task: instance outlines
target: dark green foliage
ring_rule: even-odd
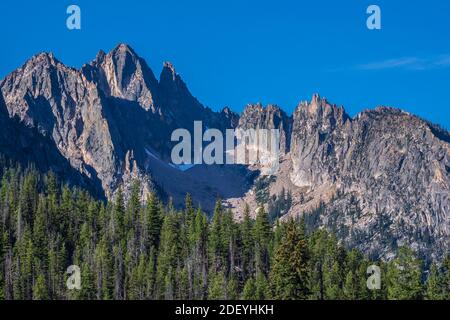
[[[289,299],[306,299],[308,295],[308,250],[304,231],[293,220],[287,221],[286,233],[280,244],[276,247],[273,266],[271,271],[270,278],[273,290],[274,298],[282,300]]]
[[[279,195],[274,195],[269,199],[268,204],[268,212],[270,220],[273,221],[281,217],[287,213],[291,207],[292,203],[292,195],[290,191],[286,192],[284,188],[283,188]]]
[[[397,258],[390,262],[388,266],[387,275],[388,288],[387,293],[389,299],[398,300],[416,300],[422,298],[423,292],[423,286],[421,281],[422,273],[422,262],[416,258],[413,251],[405,247],[400,247]]]
[[[264,176],[255,181],[255,197],[258,204],[264,204],[268,202],[269,200],[269,191],[268,189],[271,183],[275,181],[275,178],[272,176]]]
[[[272,240],[272,228],[269,219],[268,215],[265,211],[262,205],[258,210],[254,226],[253,233],[254,240],[255,244],[255,265],[256,275],[259,275],[261,273],[266,276],[268,274],[270,266],[270,251]]]
[[[317,220],[314,213],[299,221],[282,222],[276,218],[274,224],[262,205],[256,210],[247,206],[242,221],[236,221],[231,210],[225,209],[219,200],[210,222],[205,213],[194,207],[191,197],[187,195],[185,209],[179,212],[172,205],[164,206],[154,194],[149,194],[145,202],[141,202],[140,185],[135,181],[127,202],[120,188],[113,202],[105,203],[95,200],[84,191],[60,184],[52,172],[43,177],[30,169],[3,168],[0,187],[0,299],[251,299],[449,299],[450,263],[448,257],[443,263],[433,265],[428,272],[423,272],[421,263],[409,249],[401,248],[396,259],[386,264],[369,262],[358,250],[346,250],[330,232],[314,228]],[[380,265],[382,272],[382,290],[373,291],[366,289],[367,267],[372,264]],[[79,266],[81,274],[81,290],[68,290],[66,269],[72,265]],[[286,206],[280,199],[274,201],[279,212]],[[283,201],[290,201],[288,195],[282,194]],[[260,191],[264,189],[265,181],[260,181]]]

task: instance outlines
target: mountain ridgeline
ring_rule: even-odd
[[[241,220],[246,204],[255,209],[263,205],[273,219],[304,216],[309,228],[324,227],[334,232],[345,246],[358,248],[373,259],[392,259],[400,246],[407,245],[427,259],[439,259],[448,253],[450,213],[450,135],[448,131],[401,110],[385,107],[363,111],[352,119],[343,109],[316,95],[308,102],[301,102],[291,116],[275,105],[250,105],[239,115],[226,108],[217,113],[205,107],[192,95],[172,64],[165,62],[158,81],[148,64],[127,45],[121,44],[109,53],[101,51],[93,61],[78,70],[66,66],[49,53],[42,53],[35,56],[0,82],[0,153],[8,159],[22,163],[30,163],[43,172],[51,170],[68,183],[86,188],[99,197],[112,200],[121,188],[127,198],[134,180],[139,180],[141,200],[154,190],[163,200],[171,198],[176,207],[183,206],[185,195],[190,193],[194,202],[211,213],[217,199],[222,199],[224,206],[232,209],[236,218]],[[280,170],[271,177],[259,176],[258,166],[218,165],[197,165],[187,170],[170,164],[171,134],[177,128],[185,128],[192,132],[194,121],[203,121],[203,128],[245,128],[280,129]]]

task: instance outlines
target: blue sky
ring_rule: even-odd
[[[0,23],[2,48],[0,52],[0,78],[21,65],[32,55],[41,51],[52,51],[58,59],[71,66],[78,67],[94,58],[99,49],[108,51],[121,41],[130,44],[138,54],[145,58],[158,77],[165,60],[172,61],[194,95],[204,104],[216,110],[226,105],[239,112],[249,102],[275,103],[291,113],[300,100],[310,100],[313,93],[318,92],[332,102],[344,106],[349,114],[353,115],[365,109],[381,105],[398,107],[450,128],[450,0],[409,1],[403,0],[340,0],[291,1],[201,0],[128,1],[102,0],[54,0],[30,1],[16,0],[0,2]],[[371,4],[380,5],[382,15],[382,30],[372,32],[366,28],[366,8]],[[70,31],[66,28],[66,8],[71,4],[79,5],[82,12],[82,30]]]

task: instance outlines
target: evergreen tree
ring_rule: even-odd
[[[267,275],[270,267],[269,250],[269,246],[272,239],[272,231],[268,216],[263,207],[260,207],[258,211],[254,227],[253,233],[255,241],[255,267],[257,275],[260,273]]]
[[[156,281],[157,299],[175,299],[176,285],[175,281],[178,262],[177,257],[179,253],[178,232],[178,218],[175,212],[169,212],[164,219],[161,232],[161,241],[160,245],[156,271]]]
[[[35,216],[33,228],[33,242],[35,247],[34,254],[34,259],[36,272],[39,274],[47,275],[48,269],[48,233],[47,229],[45,211],[46,211],[44,198],[40,197],[39,202]]]
[[[286,230],[286,234],[275,252],[274,263],[271,274],[271,280],[274,298],[282,300],[293,299],[306,299],[308,292],[307,282],[308,278],[308,252],[306,240],[303,233],[299,229],[294,221],[290,220],[287,225]]]
[[[146,281],[146,271],[145,273],[147,267],[145,258],[142,254],[139,259],[138,265],[134,268],[133,268],[129,285],[129,293],[128,298],[132,300],[141,300],[145,299],[147,290],[146,289],[147,282]]]
[[[388,298],[394,300],[419,300],[422,296],[422,285],[421,281],[422,273],[422,266],[421,261],[416,258],[412,250],[405,247],[401,247],[397,257],[389,263],[387,272],[388,290]]]
[[[125,236],[124,227],[124,223],[125,209],[124,198],[122,188],[119,187],[118,192],[117,190],[116,198],[113,211],[112,212],[110,224],[109,229],[110,233],[110,237],[115,244],[119,243],[123,240]]]
[[[244,282],[252,276],[254,272],[254,250],[255,246],[253,234],[253,223],[250,217],[250,210],[248,204],[246,204],[245,207],[243,221],[241,224],[242,250],[241,257],[241,262]]]
[[[245,283],[242,294],[242,299],[245,300],[256,300],[257,298],[257,296],[256,289],[257,291],[255,279],[251,277],[247,279],[247,280]]]
[[[208,256],[207,252],[208,248],[208,224],[206,215],[198,208],[196,215],[195,222],[195,245],[194,254],[192,259],[193,269],[192,285],[193,297],[195,299],[205,299],[207,295],[207,282],[208,278],[207,274],[208,268]]]
[[[147,241],[149,247],[158,248],[160,239],[161,227],[162,223],[161,219],[162,213],[161,215],[160,209],[158,205],[158,201],[155,193],[151,193],[149,197],[147,202],[146,215],[146,222],[147,226],[146,231],[148,233],[148,237]]]
[[[445,281],[443,272],[435,265],[437,264],[432,264],[429,273],[426,283],[426,299],[431,300],[443,300],[446,298],[445,291]]]
[[[269,282],[265,276],[261,273],[257,276],[256,281],[256,285],[255,298],[258,300],[263,300],[270,299],[271,297],[271,292]]]
[[[239,281],[238,281],[236,273],[232,272],[232,273],[229,277],[226,288],[226,299],[231,300],[237,300],[239,297]]]
[[[442,273],[443,271],[442,279],[443,277],[443,286],[444,294],[443,294],[446,300],[450,300],[450,255],[447,255],[444,260],[443,264],[443,268]]]
[[[347,273],[343,285],[343,298],[350,300],[355,300],[360,299],[364,296],[365,288],[365,283],[362,287],[364,277],[361,277],[361,266],[363,262],[363,257],[361,253],[354,249],[349,252],[347,256],[345,272]]]
[[[223,253],[224,251],[222,237],[223,234],[222,229],[222,209],[221,202],[217,201],[211,223],[208,241],[208,253],[210,261],[210,271],[213,273],[217,273],[221,271],[223,267]]]
[[[47,289],[46,282],[44,275],[40,274],[39,274],[33,287],[33,300],[46,300],[49,298]]]
[[[95,260],[96,277],[96,281],[97,285],[96,290],[97,299],[110,300],[112,297],[112,273],[111,258],[112,256],[108,246],[107,241],[105,237],[103,237],[97,247],[95,251],[95,255],[94,262]]]
[[[211,274],[211,278],[209,287],[208,298],[210,300],[221,300],[226,299],[226,283],[225,276],[223,272],[219,272],[215,274]]]
[[[78,299],[85,300],[91,300],[95,299],[96,295],[95,288],[95,279],[94,275],[92,271],[92,268],[88,263],[84,262],[81,266],[81,289],[79,292]]]

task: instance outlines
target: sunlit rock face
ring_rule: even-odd
[[[397,247],[404,244],[409,245],[427,255],[444,254],[448,251],[449,245],[450,179],[449,174],[450,154],[449,133],[418,118],[396,109],[384,107],[362,112],[353,119],[348,118],[343,109],[329,104],[326,100],[314,96],[310,103],[301,104],[294,113],[292,140],[292,170],[289,177],[296,187],[306,187],[307,193],[314,198],[320,197],[327,188],[332,194],[325,211],[319,218],[317,225],[324,225],[337,231],[343,241],[350,246],[358,246],[367,252],[387,258],[392,257]],[[291,209],[291,214],[299,214]]]
[[[359,248],[371,256],[391,259],[399,246],[405,244],[413,247],[427,258],[442,257],[450,247],[449,234],[450,200],[450,135],[447,131],[400,110],[384,107],[365,111],[351,119],[343,109],[316,95],[308,102],[301,102],[290,117],[277,105],[249,104],[239,116],[226,106],[221,112],[215,112],[201,104],[192,94],[171,63],[164,63],[159,80],[141,57],[125,44],[121,44],[108,53],[100,52],[95,59],[78,70],[65,66],[49,53],[37,54],[0,82],[0,154],[24,163],[33,162],[43,171],[52,170],[73,183],[84,186],[111,200],[120,187],[128,194],[134,180],[141,181],[141,196],[145,200],[149,191],[156,191],[165,200],[172,198],[175,205],[181,206],[186,193],[191,193],[195,203],[210,212],[216,199],[221,199],[234,210],[237,220],[241,215],[246,202],[256,207],[260,205],[258,175],[263,168],[239,166],[189,166],[182,170],[170,164],[171,132],[179,127],[193,131],[194,121],[203,121],[203,129],[278,129],[280,133],[280,168],[264,186],[268,199],[285,190],[292,194],[292,205],[283,214],[282,219],[304,215],[312,226],[332,229],[346,246]]]

